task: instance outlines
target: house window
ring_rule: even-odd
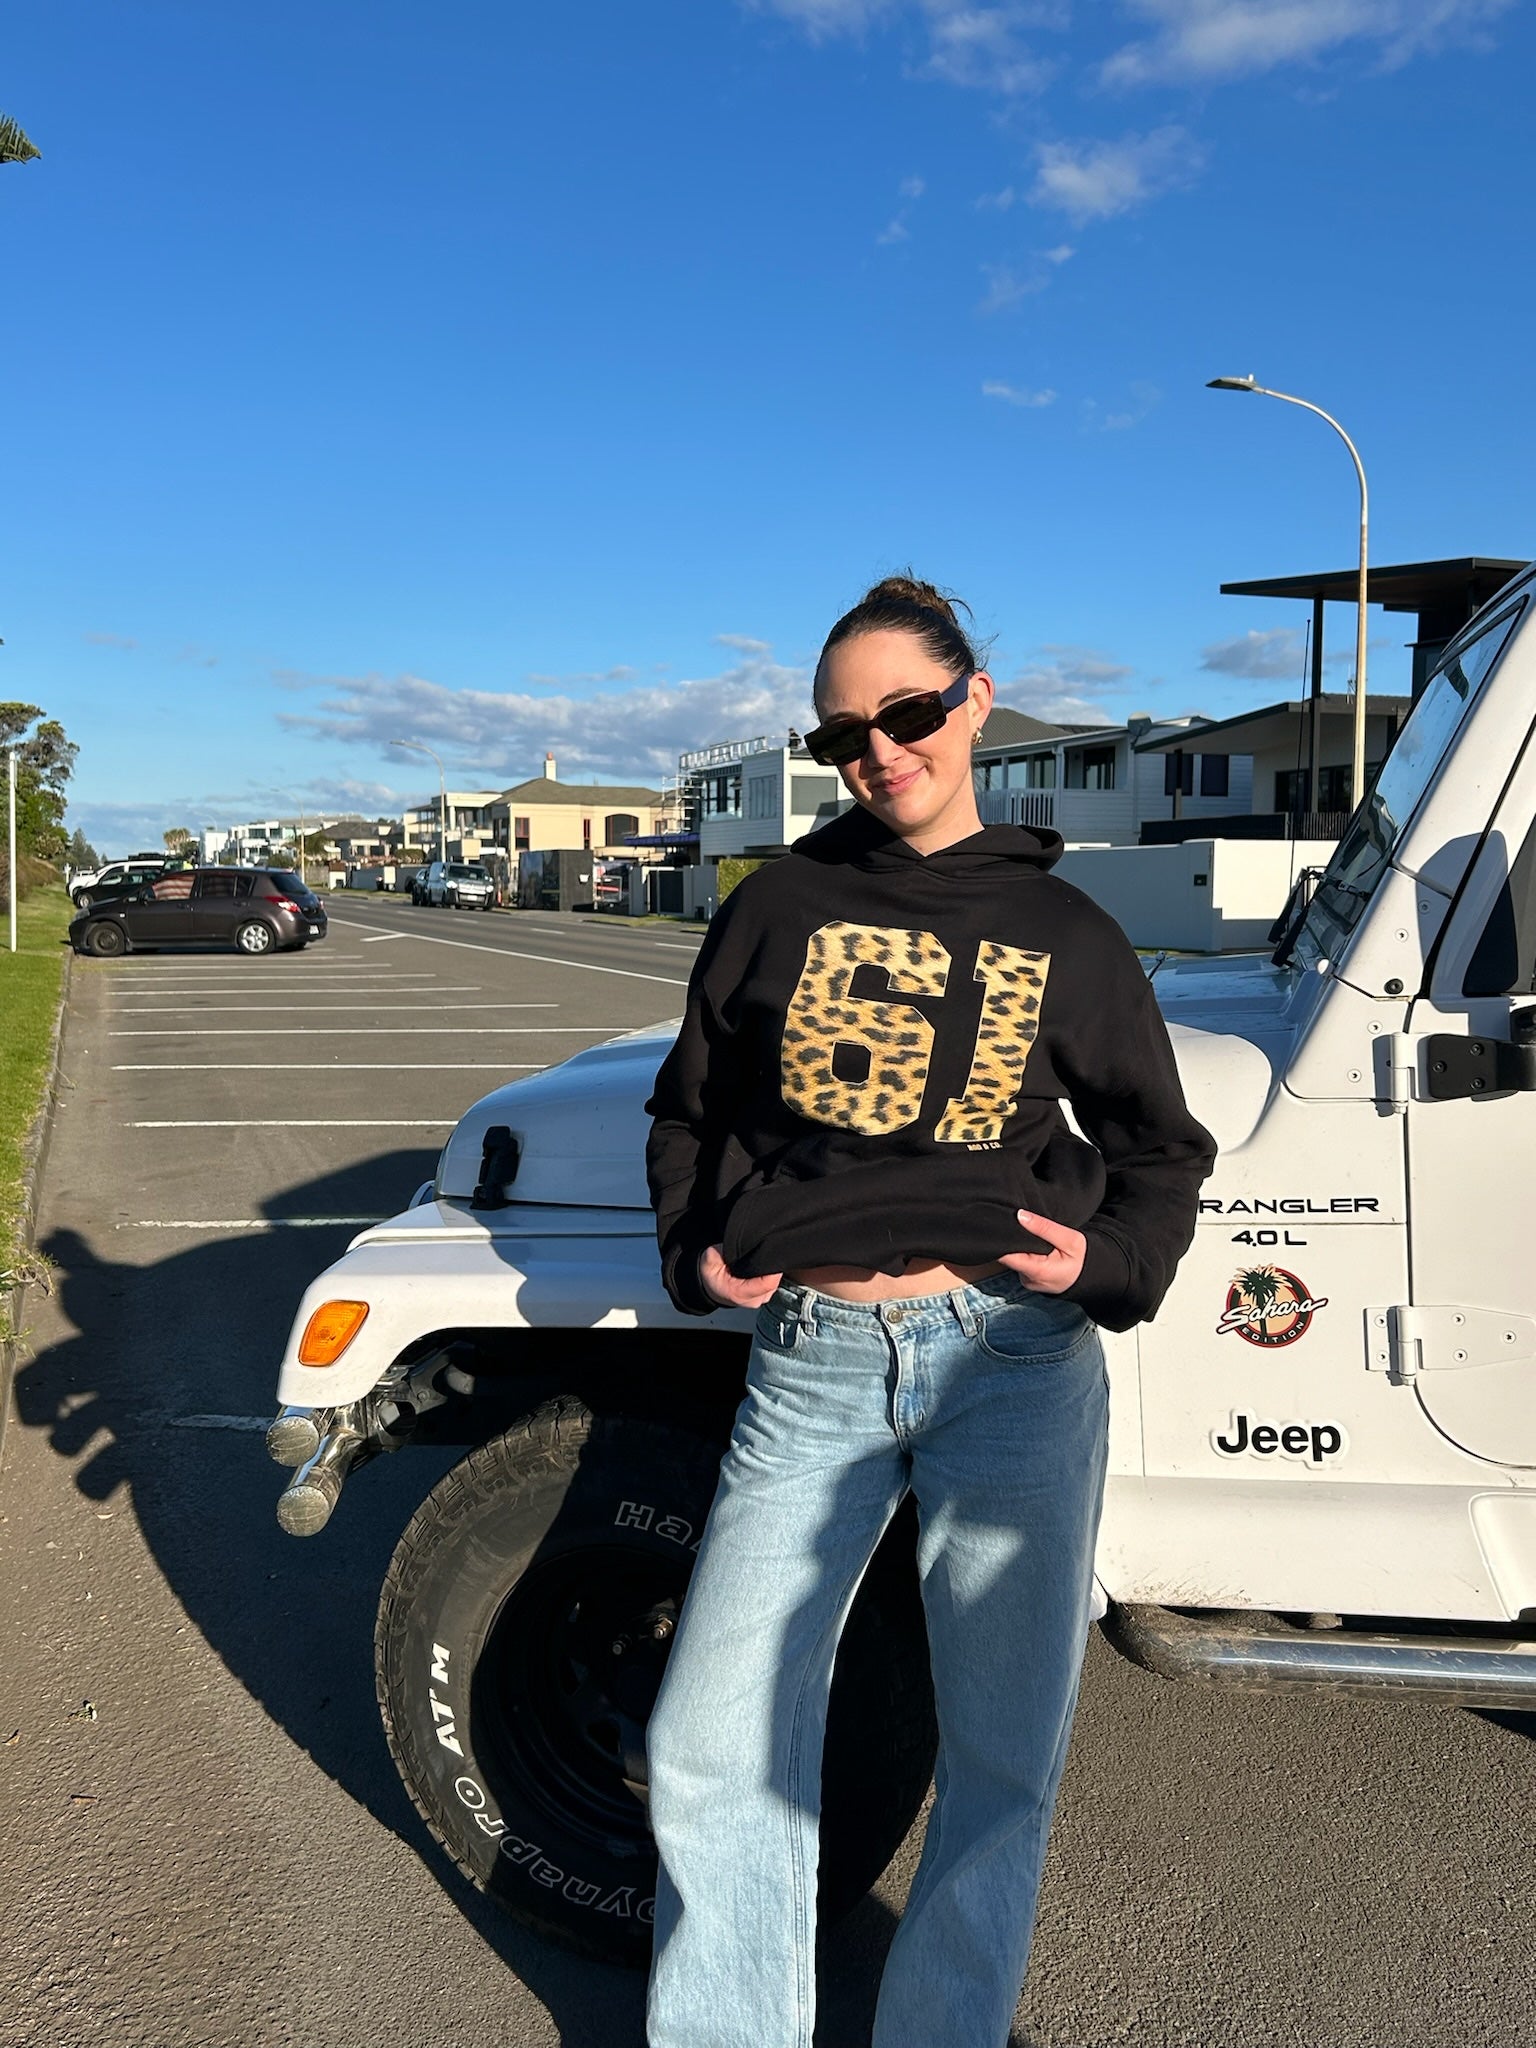
[[[1322,766],[1319,771],[1319,808],[1324,811],[1348,812],[1351,808],[1352,767],[1341,764],[1334,766]]]
[[[823,804],[836,801],[842,786],[837,776],[798,775],[791,779],[791,814],[800,817],[815,816]]]
[[[1033,789],[1054,789],[1056,782],[1056,759],[1053,753],[1031,755],[1026,764],[1025,786]]]
[[[1200,796],[1226,798],[1229,794],[1229,778],[1230,756],[1223,754],[1201,754],[1200,759]]]
[[[779,815],[778,777],[770,775],[756,775],[746,778],[746,815],[748,819],[761,820],[775,818]]]
[[[703,814],[710,817],[740,816],[741,806],[740,773],[736,772],[707,776],[703,782]]]
[[[592,820],[590,816],[584,816],[582,820],[582,839],[583,849],[590,850],[592,842]]]
[[[1179,751],[1164,754],[1164,794],[1171,797],[1175,794],[1193,795],[1194,756]]]
[[[603,828],[603,844],[609,846],[621,844],[626,837],[639,834],[640,828],[638,815],[622,814],[611,814],[605,818]]]
[[[529,816],[515,816],[513,820],[514,850],[519,851],[531,850],[531,820]]]
[[[1101,791],[1114,789],[1115,785],[1115,750],[1112,746],[1074,750],[1067,754],[1067,787],[1072,788]]]
[[[1275,810],[1292,815],[1308,810],[1310,794],[1309,772],[1305,769],[1289,769],[1275,773]]]

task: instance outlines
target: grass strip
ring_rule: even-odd
[[[66,929],[74,910],[62,886],[52,885],[35,890],[18,908],[18,951],[10,954],[4,906],[0,904],[0,1338],[10,1335],[10,1296],[23,1267],[26,1143],[42,1104],[61,989]]]

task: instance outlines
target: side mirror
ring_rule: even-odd
[[[147,886],[137,892],[135,900],[142,903],[155,901],[154,886]]]

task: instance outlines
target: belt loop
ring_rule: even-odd
[[[949,1296],[952,1309],[963,1332],[968,1337],[974,1338],[977,1334],[981,1323],[981,1318],[967,1300],[963,1289],[952,1289]]]
[[[806,1336],[813,1339],[819,1334],[815,1310],[816,1296],[813,1290],[798,1285],[794,1290],[797,1298],[795,1313],[797,1322]]]

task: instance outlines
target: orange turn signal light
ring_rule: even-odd
[[[354,1339],[369,1314],[369,1304],[353,1300],[337,1300],[324,1303],[310,1317],[298,1347],[298,1362],[307,1367],[328,1367],[336,1362]]]

